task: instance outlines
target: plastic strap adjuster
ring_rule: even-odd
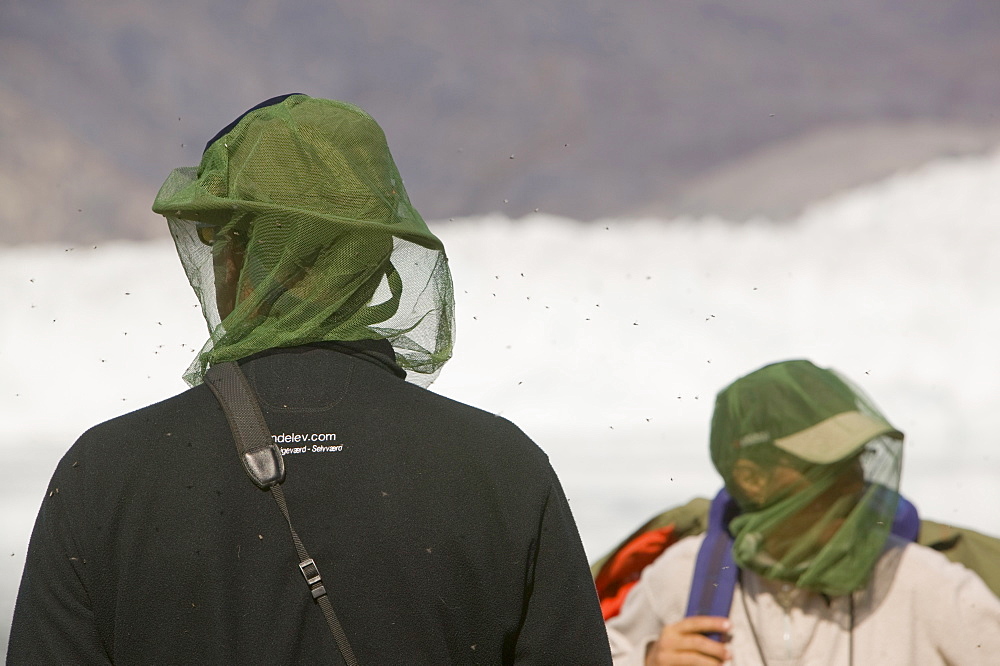
[[[310,558],[300,563],[299,567],[309,587],[314,599],[318,599],[321,596],[325,595],[326,591],[322,583],[322,579],[314,560]]]

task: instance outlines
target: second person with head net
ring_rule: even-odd
[[[798,359],[768,365],[735,381],[718,394],[712,421],[710,453],[725,486],[710,506],[706,531],[669,545],[652,563],[615,582],[625,602],[606,616],[615,664],[644,666],[737,664],[846,664],[941,665],[990,664],[1000,652],[1000,601],[974,572],[915,542],[920,523],[913,506],[898,496],[903,436],[856,387],[835,372]]]

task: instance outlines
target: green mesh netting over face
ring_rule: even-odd
[[[713,461],[731,495],[740,503],[741,513],[730,522],[735,563],[769,578],[793,583],[798,586],[836,597],[865,586],[889,535],[897,507],[902,458],[902,433],[894,429],[862,392],[831,370],[821,369],[807,361],[790,361],[769,365],[734,382],[718,395],[712,424],[711,451]]]
[[[428,386],[451,355],[453,343],[453,290],[444,248],[409,201],[380,126],[365,112],[350,104],[293,94],[276,103],[250,111],[230,130],[208,145],[199,166],[174,170],[159,191],[152,209],[167,218],[184,269],[201,303],[211,336],[184,377],[192,385],[200,383],[208,365],[242,358],[264,350],[323,341],[389,339],[409,381]]]

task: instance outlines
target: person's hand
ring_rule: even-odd
[[[727,645],[707,637],[706,633],[728,634],[731,624],[728,618],[712,616],[693,616],[664,627],[658,639],[647,648],[645,662],[646,666],[716,666],[731,658]]]

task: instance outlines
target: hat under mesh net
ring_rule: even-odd
[[[450,357],[453,344],[453,292],[445,250],[410,203],[380,127],[365,111],[347,103],[292,95],[248,112],[207,146],[199,167],[174,169],[158,193],[152,209],[167,218],[180,258],[208,322],[210,337],[185,375],[188,384],[199,384],[208,365],[242,358],[264,350],[322,341],[389,340],[409,381],[427,386]]]
[[[902,460],[902,433],[893,428],[861,390],[836,373],[802,360],[771,364],[734,382],[718,395],[712,426],[711,447],[713,461],[742,512],[729,523],[734,540],[733,555],[737,564],[769,578],[793,583],[800,587],[835,596],[864,587],[891,531],[897,503]]]

